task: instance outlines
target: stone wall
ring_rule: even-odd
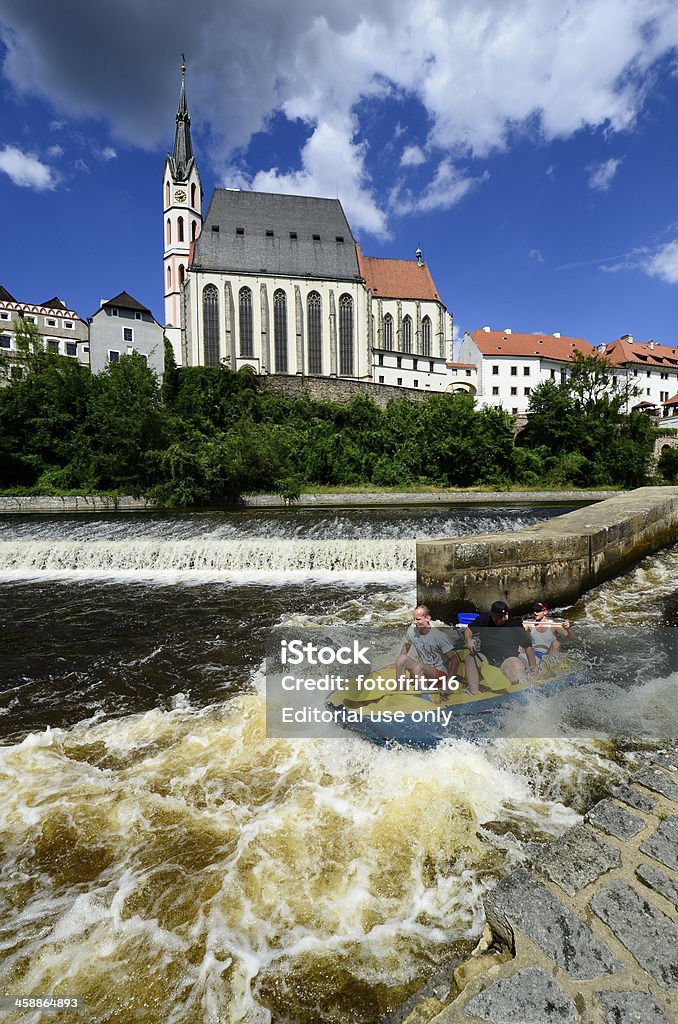
[[[371,382],[315,376],[263,375],[257,377],[260,389],[279,396],[289,398],[299,398],[305,393],[314,401],[330,401],[347,404],[360,394],[369,398],[379,406],[384,409],[389,401],[407,399],[414,401],[421,401],[431,393],[409,388],[376,384]]]
[[[646,555],[676,541],[678,534],[678,487],[645,487],[509,534],[497,534],[417,543],[417,584],[418,602],[427,604],[437,616],[448,622],[461,610],[486,610],[495,599],[503,598],[515,611],[524,610],[535,599],[545,600],[552,605],[572,604],[587,589],[624,570]]]

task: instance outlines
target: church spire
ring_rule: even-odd
[[[193,153],[190,129],[190,117],[187,106],[185,88],[185,76],[186,68],[184,55],[182,54],[181,74],[182,74],[179,102],[176,118],[176,123],[172,161],[173,177],[177,180],[186,180],[193,160]]]

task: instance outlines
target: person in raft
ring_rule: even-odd
[[[459,661],[452,644],[441,630],[431,625],[431,612],[426,605],[418,605],[413,611],[413,622],[408,628],[402,648],[396,660],[396,677],[401,687],[406,688],[408,680],[407,673],[417,682],[417,688],[422,689],[434,688],[439,690],[441,696],[458,688],[458,682],[455,675],[459,667]],[[408,653],[413,646],[419,661],[414,660]]]
[[[550,617],[548,607],[544,602],[535,601],[530,607],[532,619],[523,623],[524,628],[528,630],[531,636],[533,649],[538,660],[551,653],[556,653],[560,651],[561,647],[558,637],[563,637],[574,639],[574,633],[570,620],[566,619],[559,623],[555,623]]]
[[[524,651],[529,669],[534,669],[537,663],[530,634],[523,626],[522,619],[510,616],[508,605],[503,601],[494,601],[488,613],[481,613],[465,629],[464,636],[469,655],[465,660],[465,668],[470,694],[478,694],[483,661],[500,668],[509,681],[514,684],[524,681],[527,667],[520,656],[520,648]],[[474,641],[477,637],[480,641],[481,655],[475,652]]]

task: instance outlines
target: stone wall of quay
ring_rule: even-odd
[[[676,541],[678,537],[678,486],[640,488],[512,533],[481,535],[459,539],[417,542],[417,584],[418,602],[427,604],[438,617],[450,622],[460,610],[486,610],[495,599],[502,598],[516,611],[524,610],[537,596],[555,606],[571,604],[589,588],[626,569],[645,556]]]

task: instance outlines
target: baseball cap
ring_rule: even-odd
[[[508,614],[509,610],[508,605],[503,601],[496,601],[491,604],[490,612],[492,615],[501,616]]]
[[[529,610],[533,613],[544,612],[548,611],[547,605],[541,602],[535,601],[537,602],[532,603]]]

